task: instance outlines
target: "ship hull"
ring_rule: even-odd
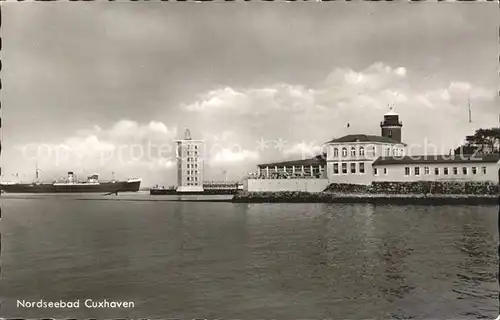
[[[118,181],[116,182],[106,182],[98,184],[88,184],[84,183],[76,184],[6,184],[0,185],[1,190],[6,193],[106,193],[129,192],[139,192],[141,181]]]

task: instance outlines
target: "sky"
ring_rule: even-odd
[[[493,3],[253,3],[157,3],[141,2],[71,3],[54,2],[50,3],[7,3],[3,5],[2,47],[2,171],[4,180],[11,180],[16,172],[25,182],[33,180],[36,166],[40,167],[42,178],[48,180],[61,177],[69,170],[84,175],[98,171],[105,180],[114,172],[116,178],[142,177],[145,185],[174,185],[176,180],[174,140],[182,137],[186,128],[190,129],[192,137],[206,141],[205,180],[240,179],[262,162],[308,158],[320,153],[323,142],[348,134],[380,134],[380,122],[390,103],[403,121],[403,141],[411,146],[413,153],[447,153],[477,128],[498,126],[500,109],[498,98],[498,6]],[[472,123],[468,121],[468,97],[471,101]]]

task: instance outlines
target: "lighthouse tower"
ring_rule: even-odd
[[[204,140],[193,140],[189,129],[185,129],[184,139],[180,140],[176,140],[177,146],[176,152],[177,164],[177,177],[178,183],[176,191],[180,192],[203,192],[203,187],[204,161],[203,157],[204,153]]]
[[[393,111],[393,107],[391,107],[388,113],[384,114],[384,121],[380,122],[381,132],[381,136],[389,138],[398,142],[402,142],[402,128],[403,124],[399,119],[399,114]]]

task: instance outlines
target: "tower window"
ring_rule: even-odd
[[[392,137],[392,129],[389,129],[388,132],[388,137]]]

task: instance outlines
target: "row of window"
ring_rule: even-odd
[[[404,153],[404,149],[400,148],[384,148],[384,156],[403,156]],[[350,153],[351,157],[355,157],[358,153],[360,157],[365,155],[365,148],[360,146],[358,150],[355,146],[350,148]],[[342,157],[347,157],[349,149],[345,147],[341,149],[342,153]],[[339,148],[334,148],[333,153],[334,158],[339,156]],[[374,157],[376,154],[376,150],[375,146],[371,146],[371,152]]]
[[[190,168],[198,168],[198,164],[189,164],[188,162],[187,166],[188,170]]]
[[[187,154],[189,156],[198,156],[198,151],[192,151],[194,152],[188,151]]]
[[[349,169],[347,163],[342,163],[340,167],[338,163],[334,163],[333,166],[333,173],[336,174],[340,174],[340,173],[344,174],[348,174],[349,171],[352,174],[361,173],[359,174],[364,174],[365,172],[365,164],[363,163],[350,163]]]
[[[188,170],[187,173],[187,175],[199,174],[199,171],[197,170]]]
[[[188,144],[187,147],[189,149],[198,149],[198,147],[199,146],[195,145]]]
[[[474,175],[478,174],[479,171],[477,167],[467,168],[469,167],[461,167],[461,171],[458,167],[446,168],[443,168],[443,175],[450,175],[448,174],[458,175],[460,171],[462,173],[460,174],[467,175],[471,173]],[[413,175],[417,176],[421,175],[420,167],[413,167],[413,174],[410,167],[405,167],[405,176]],[[430,167],[424,167],[423,174],[426,175],[430,174]],[[436,167],[434,170],[434,175],[440,175],[440,167]],[[487,171],[487,167],[481,167],[481,173],[486,175]]]
[[[187,180],[188,181],[198,181],[198,177],[189,177],[188,175]]]
[[[258,168],[259,171],[265,171],[267,170],[271,172],[288,172],[293,173],[291,172],[296,172],[296,173],[304,171],[305,172],[310,172],[311,168],[316,171],[323,170],[324,170],[324,166],[283,166],[285,167],[278,166],[280,167],[276,166],[274,167]]]
[[[202,185],[197,182],[188,182],[187,185],[190,186],[195,186]]]
[[[480,169],[477,167],[467,168],[469,167],[461,167],[461,170],[457,167],[448,168],[448,167],[443,168],[435,167],[433,171],[433,175],[440,175],[442,170],[443,175],[456,175],[460,174],[467,175],[471,172],[474,176],[480,172],[484,175],[487,173],[487,167],[481,167]],[[431,175],[431,167],[423,167],[423,172],[421,167],[405,167],[405,176],[409,176],[412,175],[416,176],[425,175]],[[374,175],[379,175],[379,168],[373,168]],[[383,167],[383,174],[386,175],[388,174],[388,169]]]

